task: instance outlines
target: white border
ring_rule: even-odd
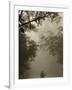
[[[11,1],[10,6],[10,87],[33,87],[42,86],[40,87],[49,86],[56,86],[60,85],[58,86],[64,85],[68,85],[70,81],[69,76],[69,72],[70,74],[69,70],[69,66],[70,62],[68,61],[69,57],[68,53],[69,49],[68,51],[69,34],[69,30],[68,32],[70,24],[69,23],[70,18],[69,20],[70,11],[68,10],[70,10],[68,6],[64,5],[60,5],[50,4],[48,5],[48,9],[46,5],[42,7],[43,6],[29,6],[31,5],[27,6],[23,4],[25,3],[20,3],[20,2],[18,3],[14,2],[12,3]],[[60,12],[64,12],[64,77],[62,78],[52,78],[40,79],[36,79],[22,80],[18,80],[18,67],[17,69],[18,65],[18,13],[17,13],[19,9],[28,10],[34,10],[41,11],[39,10],[44,11],[42,10],[47,11],[53,11]],[[19,5],[21,6],[18,6]]]

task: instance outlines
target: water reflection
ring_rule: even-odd
[[[33,61],[30,61],[29,63],[30,69],[28,71],[24,72],[24,74],[26,77],[27,78],[37,78],[52,77],[62,77],[63,75],[63,64],[58,63],[57,60],[57,58],[58,60],[57,55],[51,56],[53,55],[50,55],[48,50],[44,50],[44,48],[40,48],[40,44],[39,46],[40,42],[39,44],[40,40],[40,35],[43,34],[44,35],[45,33],[45,37],[47,35],[48,37],[48,34],[46,33],[48,30],[48,33],[50,28],[51,32],[52,30],[55,35],[56,35],[58,31],[58,27],[55,23],[51,24],[52,23],[48,22],[48,20],[45,20],[44,24],[40,27],[39,28],[38,32],[32,32],[34,31],[28,32],[26,32],[27,37],[28,36],[33,40],[39,45],[36,52],[36,56]],[[43,43],[42,41],[41,43]]]
[[[57,63],[57,56],[53,56],[49,55],[48,51],[45,51],[41,49],[37,51],[37,56],[36,56],[34,61],[30,62],[30,67],[29,74],[29,78],[38,78],[43,76],[44,77],[60,77],[64,74],[63,73],[62,69],[63,70],[62,64]]]
[[[49,50],[45,50],[42,48],[38,47],[37,51],[36,52],[36,58],[35,56],[34,61],[29,62],[30,67],[30,71],[29,69],[26,73],[24,72],[27,78],[35,78],[46,77],[61,77],[63,74],[63,68],[62,64],[57,63],[57,56],[56,55],[54,56],[50,55],[48,51]],[[27,76],[28,76],[29,77],[27,77]]]

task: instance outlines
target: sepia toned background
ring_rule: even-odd
[[[26,11],[20,10],[18,11],[19,21],[19,77],[20,79],[29,78],[36,78],[53,77],[62,77],[63,75],[63,13],[61,12],[53,12],[37,11]]]

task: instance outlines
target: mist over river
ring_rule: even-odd
[[[63,73],[63,68],[62,64],[57,63],[57,56],[55,56],[49,55],[48,51],[43,51],[45,50],[41,49],[37,51],[37,57],[36,55],[35,60],[29,63],[30,65],[30,69],[27,74],[29,74],[29,78],[39,78],[40,77],[40,73],[43,71],[46,75],[45,77],[62,77]]]
[[[57,62],[58,60],[58,56],[56,55],[51,55],[49,52],[49,50],[45,50],[44,48],[40,48],[40,45],[36,51],[36,56],[35,56],[33,61],[29,61],[29,63],[30,69],[25,72],[24,73],[25,76],[24,77],[26,76],[26,78],[38,78],[42,77],[40,76],[42,72],[44,75],[44,77],[48,77],[46,78],[50,77],[54,78],[52,77],[62,77],[63,75],[63,64],[61,64]],[[51,33],[53,33],[53,35],[57,36],[58,32],[58,27],[61,25],[63,25],[63,21],[62,18],[59,24],[56,24],[54,21],[53,23],[51,22],[47,19],[46,19],[41,26],[40,26],[36,28],[38,30],[36,32],[32,31],[24,33],[30,38],[30,39],[35,41],[37,44],[42,43],[43,43],[41,40],[40,36],[43,35],[46,37],[49,37],[47,36],[52,34]],[[50,33],[50,34],[47,32],[52,32]]]

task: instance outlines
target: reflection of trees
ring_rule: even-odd
[[[19,78],[22,79],[20,78],[25,78],[23,74],[23,73],[29,69],[30,68],[28,63],[30,63],[28,62],[34,60],[34,58],[36,55],[37,46],[38,46],[35,41],[31,40],[26,36],[25,32],[29,31],[27,32],[29,32],[33,30],[34,32],[36,30],[36,26],[42,25],[42,23],[46,18],[50,18],[51,22],[57,19],[55,18],[60,16],[57,14],[59,13],[53,12],[48,12],[34,11],[27,11],[19,10],[18,14],[19,16]]]
[[[60,25],[59,30],[57,34],[58,35],[53,35],[53,33],[49,32],[47,32],[52,34],[48,36],[43,36],[42,34],[41,39],[43,42],[41,45],[41,48],[43,48],[43,47],[47,49],[45,50],[49,50],[49,53],[54,56],[55,55],[57,55],[58,59],[58,62],[62,64],[63,62],[63,27],[61,26]]]
[[[29,65],[28,62],[34,60],[32,59],[36,56],[36,52],[37,48],[36,42],[32,41],[34,40],[29,40],[25,34],[20,34],[19,37],[19,70],[20,78],[21,78],[24,72],[29,69]],[[24,77],[24,76],[23,75],[23,77]]]

